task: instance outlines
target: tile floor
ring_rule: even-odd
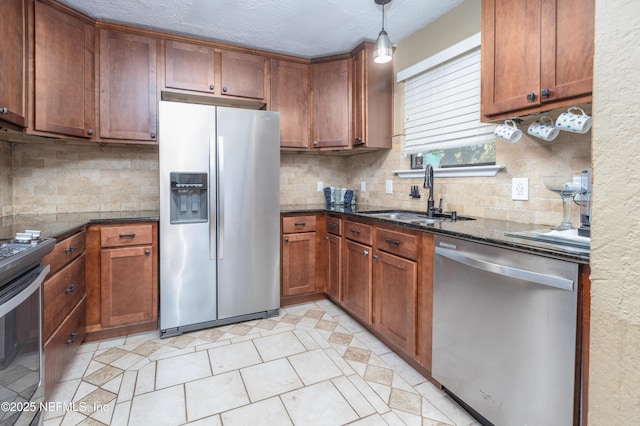
[[[248,425],[479,425],[448,396],[434,386],[333,303],[323,300],[282,308],[278,317],[193,332],[172,338],[160,340],[158,331],[83,344],[54,393],[50,410],[44,414],[44,425]]]

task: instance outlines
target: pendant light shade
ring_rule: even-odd
[[[382,23],[382,29],[376,41],[373,54],[373,58],[374,62],[379,63],[386,63],[392,60],[393,49],[389,38],[387,33],[384,29],[384,18],[385,20],[384,6],[392,0],[373,0],[377,4],[382,5],[383,10]]]

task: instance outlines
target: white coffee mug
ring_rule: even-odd
[[[505,123],[497,126],[494,132],[495,136],[503,139],[513,143],[517,142],[522,136],[522,131],[518,129],[516,123],[512,120],[505,120]]]
[[[536,121],[529,126],[527,132],[530,135],[541,139],[547,141],[553,141],[559,134],[559,129],[555,127],[553,119],[547,116],[543,116],[537,121]]]
[[[581,108],[575,107],[570,107],[567,112],[560,114],[556,121],[556,127],[561,130],[583,134],[589,131],[592,125],[592,118],[586,114]],[[581,114],[574,113],[571,111],[579,111]]]

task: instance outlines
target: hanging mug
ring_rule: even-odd
[[[513,143],[517,142],[522,136],[522,131],[518,129],[516,123],[512,120],[505,120],[505,123],[497,126],[494,132],[495,136]]]
[[[559,134],[559,130],[554,124],[553,119],[547,116],[543,116],[537,121],[536,121],[529,126],[527,132],[530,135],[543,140],[548,141],[553,141]]]
[[[556,127],[561,130],[583,134],[588,132],[592,125],[592,118],[586,114],[581,108],[575,107],[570,107],[567,112],[560,114],[556,121]],[[579,111],[580,114],[575,113],[571,111]]]

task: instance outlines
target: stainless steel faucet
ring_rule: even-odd
[[[427,164],[425,167],[425,176],[423,186],[424,189],[428,189],[429,193],[427,201],[427,217],[432,218],[434,215],[434,202],[433,191],[434,175],[433,168],[431,164]]]

